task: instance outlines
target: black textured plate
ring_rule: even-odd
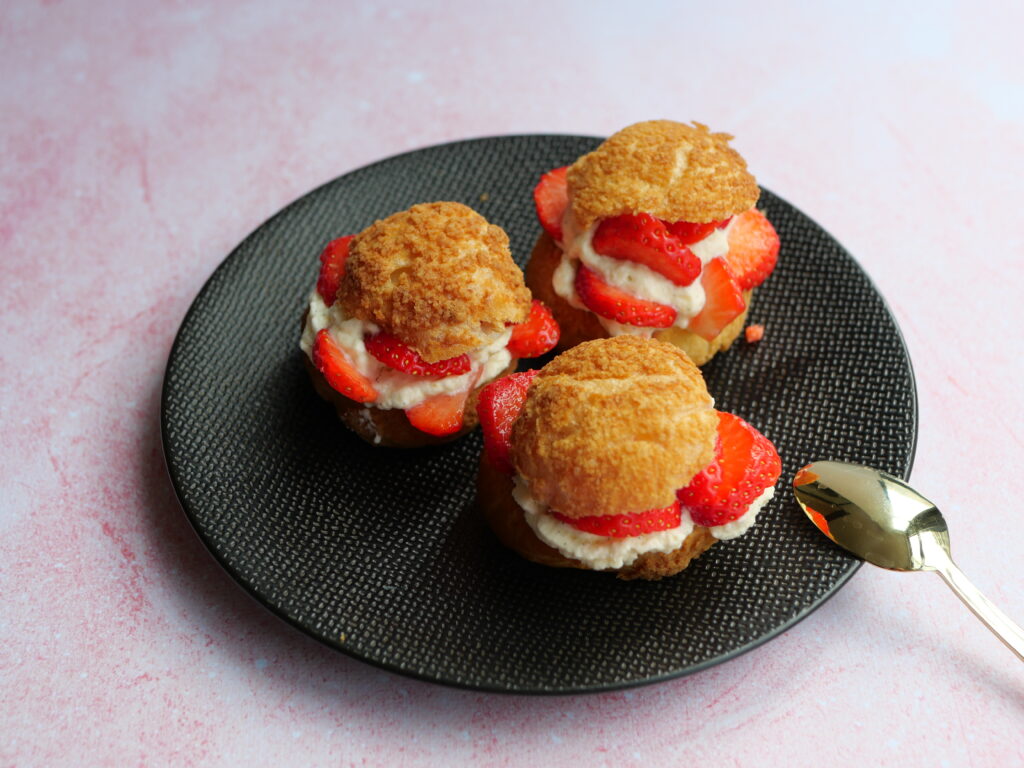
[[[300,320],[324,243],[418,202],[457,199],[508,231],[516,259],[523,263],[538,232],[530,191],[542,172],[568,163],[598,144],[598,139],[568,136],[512,136],[458,142],[403,154],[347,174],[301,198],[256,230],[219,267],[190,307],[170,356],[163,391],[162,422],[165,456],[181,503],[205,543],[236,580],[269,608],[315,638],[352,656],[403,674],[452,685],[495,691],[549,693],[594,691],[657,681],[706,668],[759,645],[808,615],[850,577],[859,563],[824,539],[801,514],[788,490],[795,469],[813,459],[860,461],[905,478],[909,473],[916,440],[916,396],[911,365],[894,319],[865,274],[839,244],[807,217],[766,190],[760,202],[783,240],[779,267],[754,298],[751,321],[766,324],[766,338],[758,345],[738,344],[704,368],[708,385],[720,408],[746,417],[776,443],[785,465],[778,492],[748,536],[715,546],[681,575],[658,582],[622,582],[606,574],[544,568],[523,561],[501,547],[473,512],[474,482],[481,443],[478,433],[446,447],[405,452],[371,448],[345,431],[308,382],[298,347]]]

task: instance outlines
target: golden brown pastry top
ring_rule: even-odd
[[[534,379],[512,433],[512,461],[537,501],[569,517],[623,514],[668,506],[674,502],[676,490],[687,485],[694,475],[712,460],[718,419],[699,369],[681,350],[663,342],[626,335],[584,342],[554,359]]]
[[[353,238],[338,297],[347,314],[374,323],[412,347],[425,361],[432,362],[453,357],[490,342],[510,323],[520,323],[528,318],[531,298],[519,267],[512,261],[507,234],[467,206],[452,201],[420,204],[376,222]]]
[[[744,160],[728,143],[732,135],[712,132],[699,122],[691,125],[667,120],[656,120],[631,125],[611,136],[594,151],[580,158],[569,168],[567,178],[575,230],[582,232],[600,218],[645,212],[668,221],[706,222],[723,219],[751,208],[759,198],[759,189]]]

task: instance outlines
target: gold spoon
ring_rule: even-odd
[[[794,478],[794,492],[798,503],[813,523],[830,539],[853,554],[877,566],[898,571],[936,571],[972,612],[1020,658],[1024,661],[1024,631],[997,608],[972,585],[951,559],[947,524],[936,506],[899,479],[865,466],[831,461],[819,461],[808,465],[799,471]]]

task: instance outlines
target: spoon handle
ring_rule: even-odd
[[[967,578],[947,554],[941,558],[933,558],[931,563],[949,587],[986,626],[1024,662],[1024,630],[1014,622],[984,596]]]

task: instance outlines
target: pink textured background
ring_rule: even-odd
[[[361,164],[416,147],[472,136],[527,132],[606,133],[650,117],[696,118],[731,133],[761,182],[818,220],[855,254],[891,304],[905,334],[919,381],[921,431],[913,481],[947,513],[960,566],[1008,614],[1024,622],[1024,472],[1024,400],[1022,394],[1024,246],[1019,209],[1024,196],[1024,12],[1018,3],[863,3],[799,14],[773,3],[715,3],[685,12],[671,2],[638,5],[538,2],[391,3],[371,10],[356,3],[136,3],[98,2],[6,2],[0,9],[0,636],[0,765],[746,765],[750,764],[1017,765],[1024,763],[1024,669],[931,574],[901,575],[868,568],[812,617],[761,649],[696,676],[628,692],[576,698],[514,698],[454,691],[383,673],[322,647],[269,615],[223,574],[190,531],[165,475],[158,434],[158,391],[173,335],[195,293],[226,253],[264,219],[304,192]]]

